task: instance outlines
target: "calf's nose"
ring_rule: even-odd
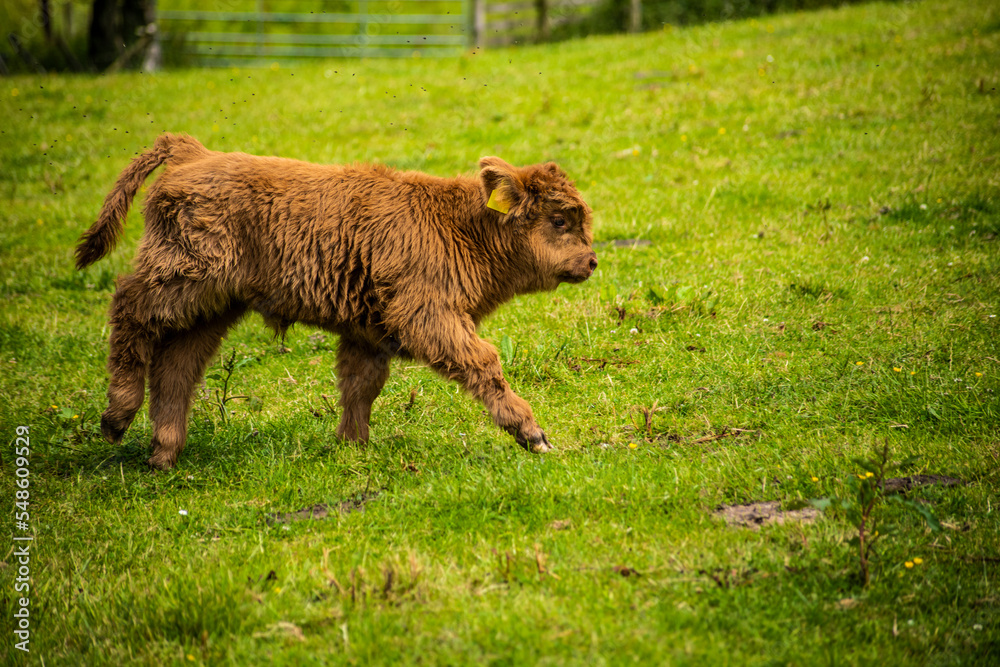
[[[591,273],[596,269],[598,265],[598,261],[595,252],[591,257],[589,261],[589,266]]]

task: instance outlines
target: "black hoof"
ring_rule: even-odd
[[[113,444],[120,442],[130,423],[121,424],[113,421],[106,416],[102,416],[101,423],[101,427],[102,433],[106,440]]]

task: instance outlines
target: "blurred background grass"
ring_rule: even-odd
[[[88,75],[21,75],[1,80],[0,148],[0,429],[31,425],[38,648],[48,664],[328,662],[769,663],[922,661],[988,664],[997,653],[998,336],[998,13],[990,2],[877,4],[486,52],[445,60],[328,61],[299,66]],[[96,436],[106,388],[107,310],[115,275],[127,270],[143,226],[137,211],[130,216],[125,239],[110,257],[80,274],[72,269],[72,247],[121,169],[162,131],[187,131],[211,147],[327,162],[373,161],[444,175],[472,172],[479,157],[495,153],[516,164],[558,160],[594,207],[599,273],[583,285],[517,298],[484,323],[481,333],[500,347],[511,384],[531,403],[558,452],[529,457],[492,426],[479,404],[416,364],[398,364],[375,409],[371,446],[335,442],[334,336],[297,326],[279,346],[254,315],[228,338],[222,353],[246,361],[231,386],[254,399],[237,403],[223,424],[210,380],[195,400],[189,443],[176,472],[152,475],[143,466],[151,427],[143,411],[119,447]],[[958,476],[966,486],[914,491],[946,524],[943,536],[925,534],[919,521],[887,511],[898,532],[883,542],[872,587],[859,587],[847,521],[835,514],[815,524],[732,530],[712,515],[721,503],[798,500],[843,492],[855,457],[888,439],[898,459],[921,454],[924,472]],[[365,507],[313,522],[269,523],[274,514],[347,501]],[[11,475],[2,475],[0,491],[12,498]]]

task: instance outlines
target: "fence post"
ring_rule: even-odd
[[[470,47],[486,47],[486,0],[470,0],[470,20],[471,26],[470,43]]]
[[[359,16],[358,19],[359,45],[360,57],[366,57],[368,49],[368,5],[367,0],[359,0],[358,5]]]
[[[263,0],[257,0],[256,4],[255,27],[255,46],[256,56],[261,59],[264,55],[265,45],[265,37],[263,21],[264,13]]]
[[[641,0],[631,0],[630,5],[630,20],[629,31],[633,33],[637,33],[641,31],[642,25],[642,7]]]

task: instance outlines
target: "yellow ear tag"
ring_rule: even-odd
[[[487,203],[487,207],[503,214],[508,214],[510,205],[503,199],[498,190],[493,190]]]

